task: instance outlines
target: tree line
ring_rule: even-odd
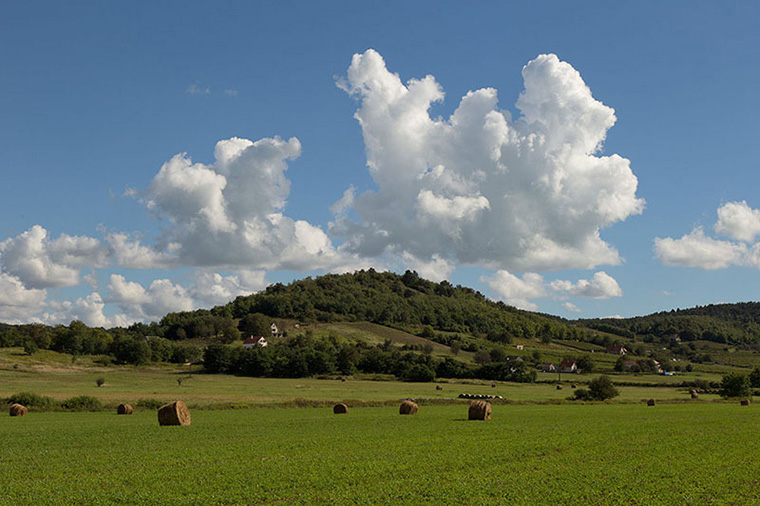
[[[265,347],[255,346],[250,348],[216,343],[207,346],[204,355],[204,368],[211,373],[223,373],[259,377],[302,377],[324,375],[351,375],[357,373],[394,375],[398,380],[420,382],[433,381],[436,377],[455,378],[474,378],[505,381],[532,382],[536,380],[536,372],[530,369],[522,362],[510,364],[505,362],[489,363],[473,366],[451,358],[438,359],[429,355],[402,351],[387,341],[381,345],[371,345],[361,342],[340,342],[335,338],[315,339],[306,333],[284,340],[277,340]]]

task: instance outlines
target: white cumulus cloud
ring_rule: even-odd
[[[107,301],[117,303],[130,320],[134,321],[153,320],[158,320],[170,312],[193,310],[195,306],[192,298],[186,289],[180,285],[174,284],[169,279],[155,279],[147,289],[138,283],[127,281],[125,277],[114,273],[110,278],[108,289],[110,293]]]
[[[450,118],[431,118],[430,107],[444,98],[443,89],[432,76],[402,82],[401,78],[388,70],[382,57],[372,49],[354,56],[346,76],[338,85],[360,101],[355,116],[362,129],[369,170],[377,188],[355,196],[352,189],[341,199],[331,231],[345,240],[344,249],[366,256],[404,252],[417,258],[446,258],[455,263],[521,271],[590,267],[620,263],[619,252],[600,238],[601,229],[642,211],[644,202],[636,196],[637,182],[628,160],[617,155],[602,156],[597,153],[616,119],[613,110],[596,100],[576,69],[552,55],[541,55],[522,68],[525,87],[516,104],[522,115],[513,121],[509,113],[498,108],[497,90],[488,88],[467,92]],[[360,219],[349,220],[347,208],[353,209]]]
[[[249,295],[265,288],[269,284],[265,277],[266,271],[259,271],[242,270],[226,276],[216,272],[202,271],[196,274],[194,284],[188,288],[196,304],[206,307],[225,304],[241,295]]]
[[[17,277],[4,273],[0,273],[0,321],[6,323],[18,324],[33,321],[35,316],[44,309],[45,303],[47,296],[47,291],[43,289],[27,289]]]
[[[698,227],[691,232],[677,239],[669,238],[655,238],[655,254],[663,265],[694,267],[710,270],[724,268],[734,265],[744,264],[747,254],[747,248],[745,244],[715,239],[706,236],[702,228]]]
[[[537,311],[538,305],[530,299],[549,297],[560,299],[566,299],[570,297],[580,297],[598,299],[605,299],[622,296],[622,291],[616,280],[603,271],[596,272],[591,280],[581,279],[575,282],[564,280],[545,281],[544,277],[538,273],[528,272],[519,277],[504,270],[499,270],[491,276],[485,276],[481,278],[500,299],[509,304],[522,309]],[[564,308],[570,311],[578,312],[578,307],[571,303],[566,303]]]
[[[730,238],[746,242],[752,242],[760,232],[760,210],[750,208],[746,201],[739,202],[728,202],[717,209],[718,221],[715,226],[715,231]]]
[[[559,294],[566,294],[567,296],[586,297],[596,299],[604,299],[622,296],[622,291],[616,280],[603,271],[600,271],[595,273],[591,280],[582,279],[574,283],[564,280],[554,280],[550,285],[553,290]]]
[[[728,240],[709,237],[703,227],[696,227],[689,233],[679,238],[654,238],[655,255],[663,265],[693,267],[709,270],[720,269],[736,266],[760,268],[760,242],[755,242],[760,230],[760,210],[751,208],[745,201],[724,203],[717,210],[718,219],[714,227],[715,232],[729,238]]]
[[[298,158],[301,152],[300,142],[295,137],[285,141],[276,137],[254,141],[234,137],[218,142],[214,151],[216,161],[212,164],[195,163],[185,154],[178,154],[162,166],[141,199],[149,210],[168,221],[160,245],[147,251],[159,261],[171,260],[180,265],[211,267],[310,270],[342,265],[351,256],[340,253],[322,229],[303,220],[294,220],[282,213],[290,190],[290,182],[285,176],[288,161]],[[112,247],[123,254],[124,262],[137,263],[146,247],[115,234]]]
[[[107,328],[117,326],[125,326],[135,321],[123,314],[119,314],[108,316],[105,313],[105,303],[98,292],[93,292],[85,297],[80,297],[73,301],[51,301],[47,304],[49,310],[41,315],[40,320],[43,322],[51,325],[56,324],[67,324],[74,320],[78,320],[92,327],[102,327]]]
[[[481,281],[486,282],[493,292],[497,294],[502,301],[519,308],[534,311],[538,309],[538,305],[528,300],[546,296],[546,288],[543,276],[536,273],[525,273],[521,278],[504,270],[500,270],[490,277],[482,277]]]
[[[108,250],[98,239],[82,236],[70,236],[63,233],[57,240],[49,240],[48,231],[39,225],[36,225],[15,237],[0,242],[0,269],[4,272],[16,277],[28,288],[39,288],[73,286],[79,284],[79,276],[81,267],[101,267],[107,264]]]

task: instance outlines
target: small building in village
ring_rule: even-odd
[[[577,366],[577,362],[572,360],[567,359],[562,361],[559,367],[559,373],[572,373],[576,374],[580,373],[580,368],[579,370]]]
[[[260,347],[264,347],[268,346],[268,342],[264,337],[256,336],[250,336],[245,340],[243,344],[244,348],[252,348],[257,346]]]
[[[616,345],[611,345],[606,347],[606,353],[611,354],[624,355],[628,353],[628,350],[624,347],[626,346]]]

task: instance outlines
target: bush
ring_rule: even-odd
[[[405,374],[404,381],[411,382],[431,382],[435,380],[435,371],[431,369],[431,368],[424,364],[413,364]]]
[[[17,403],[29,407],[49,408],[54,406],[55,402],[53,398],[28,392],[23,392],[12,395],[8,400],[9,404]]]
[[[619,395],[619,391],[617,390],[609,377],[603,375],[589,382],[589,393],[592,400],[597,400],[601,401],[615,397]]]
[[[91,396],[81,395],[64,400],[61,405],[65,409],[75,411],[98,411],[102,410],[103,406],[100,400]]]
[[[749,376],[737,373],[730,373],[730,374],[723,376],[721,384],[721,395],[726,398],[743,397],[750,397],[752,393],[751,388],[751,382]]]
[[[750,381],[753,388],[760,388],[760,367],[756,368],[755,368],[749,376]]]
[[[101,387],[105,382],[105,379],[101,377],[96,380],[96,383],[97,387]]]
[[[574,392],[574,396],[569,399],[572,400],[579,400],[584,401],[591,400],[591,395],[588,389],[578,389]]]
[[[33,355],[38,351],[38,347],[35,341],[31,340],[28,340],[24,342],[24,352],[28,355]]]

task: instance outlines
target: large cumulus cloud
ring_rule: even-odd
[[[444,100],[443,90],[431,75],[403,83],[398,75],[390,72],[378,52],[371,50],[354,56],[345,78],[338,83],[361,103],[355,115],[362,128],[369,170],[377,189],[343,199],[331,231],[346,239],[346,249],[372,257],[388,251],[428,261],[438,258],[465,264],[520,271],[594,267],[598,265],[620,263],[619,253],[599,236],[603,228],[642,211],[644,201],[636,197],[637,181],[626,158],[598,154],[608,130],[616,122],[614,111],[595,99],[577,71],[554,55],[541,55],[522,68],[525,87],[516,104],[522,115],[513,121],[508,112],[498,109],[497,91],[491,87],[468,92],[448,119],[430,117],[431,104]],[[349,221],[346,205],[356,211],[360,220]]]
[[[214,151],[214,164],[195,163],[184,153],[176,155],[162,166],[142,197],[148,209],[168,221],[164,234],[152,254],[158,258],[173,258],[181,265],[305,270],[338,266],[343,260],[324,230],[303,220],[293,220],[282,213],[290,190],[289,180],[285,176],[287,162],[300,156],[301,146],[298,139],[265,138],[254,142],[246,139],[233,138],[218,142]],[[124,239],[121,243],[122,249],[140,249],[139,245]]]

